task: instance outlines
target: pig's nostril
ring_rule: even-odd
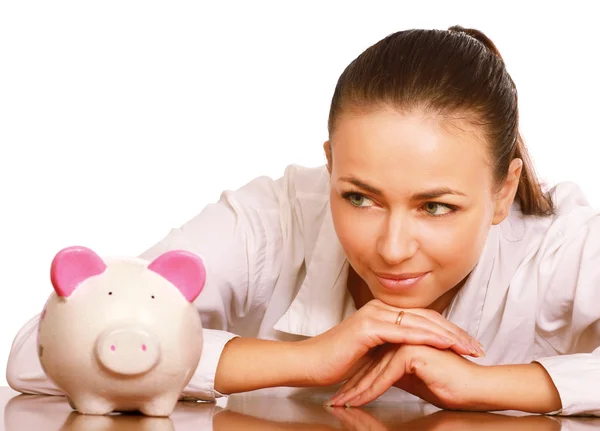
[[[147,348],[145,344],[142,345],[142,350],[145,351],[146,351]]]
[[[112,351],[115,351],[116,347],[114,345],[110,345],[112,346],[110,347]]]

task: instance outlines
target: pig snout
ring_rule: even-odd
[[[100,363],[109,370],[120,375],[133,375],[146,373],[153,369],[158,362],[160,354],[160,344],[156,336],[145,329],[132,327],[125,327],[121,328],[107,330],[99,336],[96,345],[96,354]]]

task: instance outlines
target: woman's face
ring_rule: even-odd
[[[476,128],[466,122],[443,123],[419,114],[402,115],[391,109],[376,112],[341,116],[331,138],[332,152],[327,154],[331,178],[331,206],[334,225],[341,244],[352,267],[368,286],[373,296],[390,305],[407,308],[435,308],[439,302],[453,293],[477,263],[491,225],[500,222],[506,215],[514,197],[518,180],[508,181],[498,192],[492,181],[492,169],[487,160],[487,146],[483,144]],[[520,160],[515,165],[517,176],[520,171]]]

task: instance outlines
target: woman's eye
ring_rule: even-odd
[[[360,194],[354,193],[350,193],[346,195],[346,199],[353,205],[357,207],[367,207],[372,205],[372,201],[366,197]]]
[[[429,214],[433,216],[441,216],[449,213],[453,211],[453,209],[447,205],[439,203],[433,202],[429,202],[424,205],[424,207],[425,211]]]

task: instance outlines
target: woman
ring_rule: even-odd
[[[339,79],[331,105],[325,167],[312,169],[290,166],[281,179],[258,178],[236,191],[225,191],[220,199],[140,256],[149,260],[172,248],[188,249],[205,257],[208,267],[208,283],[196,302],[205,328],[205,347],[198,369],[182,395],[211,400],[226,394],[280,387],[297,388],[289,394],[324,393],[330,405],[360,406],[383,395],[416,396],[442,408],[468,410],[512,410],[563,415],[600,414],[600,398],[595,391],[600,381],[599,269],[600,219],[574,184],[561,184],[546,193],[539,184],[518,129],[517,91],[495,46],[483,33],[454,26],[448,30],[409,30],[390,35],[366,50],[348,66]],[[8,361],[8,384],[21,392],[61,394],[43,374],[34,348],[38,317],[34,317],[18,332]]]

